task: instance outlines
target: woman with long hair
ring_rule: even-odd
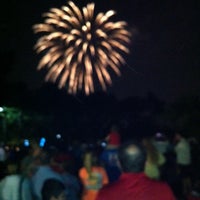
[[[82,182],[84,189],[83,188],[82,200],[95,200],[99,190],[103,187],[102,186],[108,183],[108,178],[105,169],[98,163],[98,159],[97,155],[93,152],[91,151],[87,151],[84,156],[83,161],[83,166],[79,171],[79,176]]]
[[[160,167],[164,164],[166,160],[164,156],[159,152],[153,144],[150,138],[144,138],[143,140],[143,144],[146,149],[147,154],[147,158],[145,166],[145,174],[149,177],[153,179],[159,179],[160,177]]]

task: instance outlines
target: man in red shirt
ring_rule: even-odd
[[[102,188],[97,196],[96,200],[174,200],[176,199],[171,190],[169,186],[163,182],[153,180],[147,177],[143,172],[146,159],[146,153],[143,146],[138,143],[134,142],[130,142],[123,145],[119,148],[118,155],[120,165],[122,170],[122,174],[118,180]]]

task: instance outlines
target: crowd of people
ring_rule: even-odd
[[[119,131],[116,126],[112,126],[109,133],[103,140],[103,146],[95,145],[91,147],[86,145],[78,146],[65,151],[55,147],[44,147],[42,148],[35,143],[31,143],[31,148],[22,157],[10,158],[4,155],[0,157],[0,199],[3,200],[133,200],[161,200],[187,200],[200,199],[200,185],[193,161],[191,140],[190,142],[181,132],[175,132],[172,141],[164,133],[157,133],[155,135],[132,140],[131,137],[128,142],[121,139]],[[4,150],[2,145],[1,151]]]

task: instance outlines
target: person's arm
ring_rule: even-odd
[[[106,172],[104,168],[102,168],[102,172],[103,178],[102,183],[103,181],[102,185],[105,185],[109,183],[109,180]]]
[[[166,161],[166,160],[165,156],[161,153],[159,153],[158,158],[158,164],[159,166],[163,165]]]
[[[32,199],[32,194],[30,182],[28,179],[24,179],[22,183],[20,184],[22,184],[21,187],[22,187],[21,192],[21,196],[23,200],[32,200],[33,198]]]

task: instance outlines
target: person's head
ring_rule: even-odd
[[[147,137],[145,137],[142,139],[142,143],[146,150],[147,154],[148,159],[147,157],[148,162],[156,164],[158,163],[159,156],[159,152],[158,151],[152,142],[151,138]]]
[[[146,160],[146,153],[145,149],[140,143],[135,141],[131,141],[120,146],[119,150],[118,151],[118,157],[121,168],[123,172],[132,172],[136,173],[143,172]]]
[[[174,137],[175,142],[179,142],[182,138],[186,138],[186,134],[182,131],[176,131]]]
[[[92,151],[88,150],[90,151],[86,151],[83,158],[84,166],[95,166],[99,164],[98,162],[98,158],[96,154],[96,152]]]
[[[113,132],[119,132],[119,129],[117,125],[113,124],[110,128],[110,131]]]
[[[33,157],[31,156],[27,156],[21,160],[20,167],[20,173],[24,176],[30,177],[33,176],[36,171],[36,165],[34,161],[35,161]]]
[[[36,140],[32,140],[31,143],[30,148],[31,146],[30,152],[33,157],[39,156],[42,150],[39,145],[37,141]]]
[[[90,174],[93,166],[99,166],[99,163],[98,158],[96,154],[96,152],[89,150],[85,152],[83,159],[83,164],[89,174]]]
[[[7,175],[17,174],[20,173],[20,161],[17,161],[12,159],[8,159],[5,163],[6,167],[5,166],[5,171]]]
[[[38,160],[40,165],[50,165],[51,158],[49,152],[48,152],[44,150],[42,151],[41,151],[40,155],[36,157]]]
[[[117,126],[113,125],[111,128],[109,133],[105,139],[105,141],[106,141],[108,145],[107,147],[111,146],[112,147],[119,147],[119,146],[121,143],[121,139]]]
[[[42,200],[66,200],[66,198],[65,187],[63,183],[56,179],[49,179],[45,181],[43,185],[41,193],[42,193]]]

